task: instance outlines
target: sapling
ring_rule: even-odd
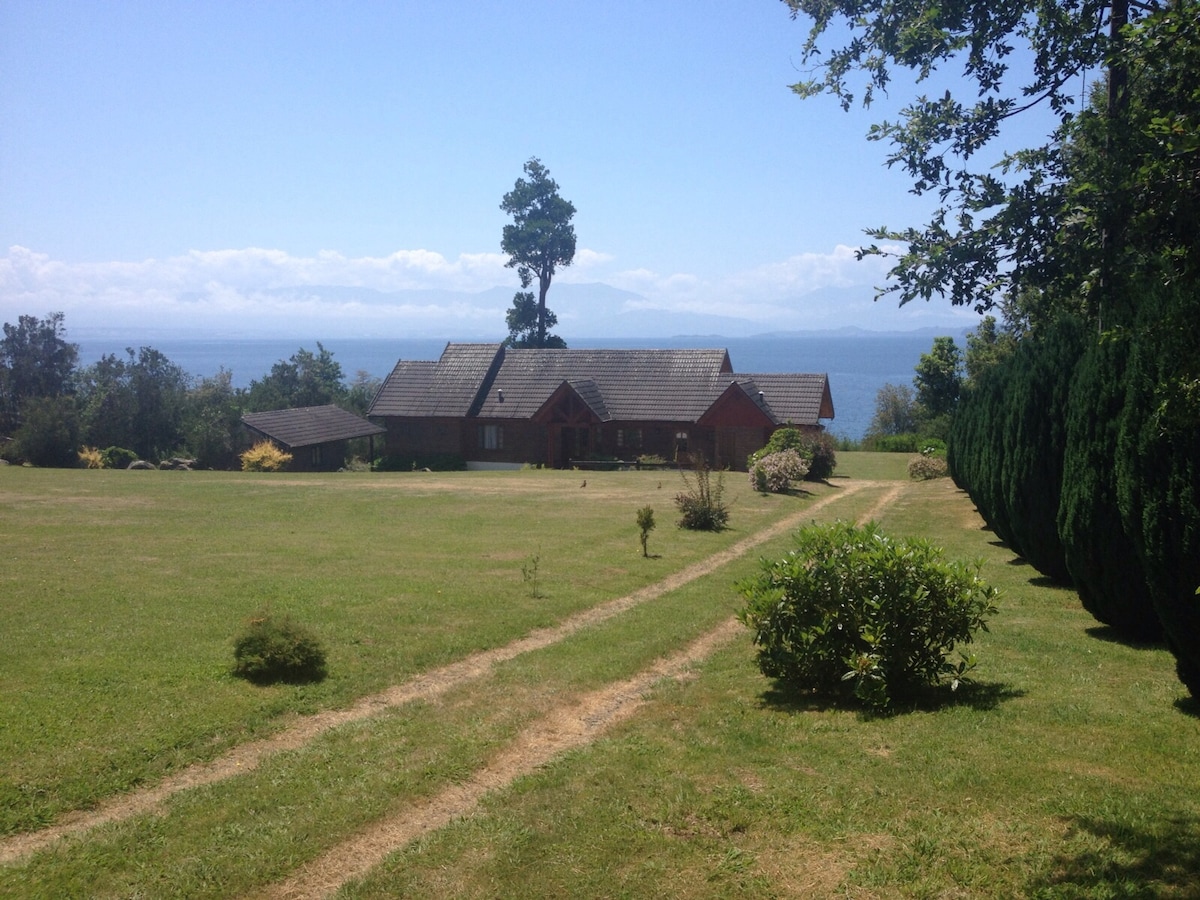
[[[637,510],[637,523],[640,530],[640,540],[642,549],[643,557],[648,557],[648,539],[650,531],[654,530],[656,524],[654,520],[654,515],[652,507],[646,506]]]

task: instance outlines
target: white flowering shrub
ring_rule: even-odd
[[[762,492],[783,493],[789,491],[792,480],[803,480],[809,469],[807,461],[793,448],[765,455],[753,463],[749,473],[751,483],[755,490]]]

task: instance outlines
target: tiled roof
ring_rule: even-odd
[[[254,430],[290,448],[297,448],[385,433],[385,429],[349,412],[332,405],[322,406],[288,409],[246,414],[242,416],[243,423]]]
[[[603,420],[634,421],[695,421],[729,383],[731,367],[725,349],[614,350],[610,349],[507,349],[493,381],[478,411],[480,418],[530,418],[563,382],[592,382],[587,391],[597,391],[608,416],[599,413],[594,393],[585,394],[577,384],[575,389]]]
[[[485,388],[488,376],[501,350],[501,344],[471,344],[449,343],[437,362],[400,361],[380,390],[368,413],[372,416],[396,416],[463,417],[471,414],[481,390]]]
[[[400,361],[377,394],[369,412],[370,416],[447,417],[475,416],[494,419],[531,419],[564,383],[568,384],[602,421],[655,421],[696,422],[734,382],[776,423],[813,424],[834,414],[826,375],[807,374],[734,375],[726,349],[505,349],[499,344],[450,344],[437,362]]]
[[[740,375],[735,377],[754,398],[760,390],[763,395],[763,408],[768,410],[780,424],[817,424],[820,418],[834,418],[834,412],[826,374],[770,373],[765,374]]]

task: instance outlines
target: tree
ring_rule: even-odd
[[[538,341],[539,327],[543,327],[547,332],[557,324],[557,316],[546,307],[544,320],[539,320],[539,311],[532,292],[517,292],[514,296],[513,306],[506,314],[506,323],[510,333],[504,342],[505,346],[522,348],[527,347],[566,348],[566,342],[557,335],[546,333],[540,345]]]
[[[530,328],[526,333],[535,341],[528,346],[546,347],[549,312],[546,307],[546,296],[557,267],[571,265],[576,249],[576,236],[571,220],[576,211],[574,205],[559,196],[557,183],[550,178],[548,171],[535,156],[529,159],[523,167],[528,179],[518,178],[512,191],[505,194],[500,205],[502,210],[512,216],[514,222],[503,227],[501,249],[510,257],[505,267],[516,268],[523,288],[529,288],[536,277],[538,287],[536,330]],[[514,300],[513,313],[519,312],[521,293]],[[517,323],[524,324],[528,313],[521,312]],[[514,334],[510,318],[510,338]]]
[[[958,401],[962,385],[962,355],[952,337],[935,337],[930,353],[922,354],[915,369],[914,386],[916,390],[916,399],[924,414],[930,417],[947,416],[953,413]]]
[[[889,3],[884,0],[784,0],[795,16],[804,14],[813,20],[802,58],[816,65],[818,75],[792,87],[801,97],[830,92],[848,109],[860,88],[852,76],[861,75],[863,105],[889,86],[894,69],[908,69],[920,84],[942,66],[960,66],[956,90],[917,98],[901,112],[901,119],[872,126],[869,138],[890,143],[889,166],[898,164],[912,179],[915,194],[935,194],[940,203],[927,226],[897,230],[885,226],[867,231],[873,239],[906,244],[891,272],[894,282],[884,293],[897,293],[902,303],[936,294],[983,311],[1000,303],[1086,301],[1090,289],[1112,290],[1104,275],[1115,271],[1112,253],[1122,238],[1122,198],[1108,189],[1093,198],[1098,204],[1081,212],[1098,225],[1094,256],[1084,264],[1070,253],[1060,253],[1065,226],[1081,217],[1077,196],[1070,196],[1067,157],[1079,76],[1105,66],[1109,75],[1104,117],[1110,131],[1120,127],[1128,109],[1129,72],[1167,73],[1176,99],[1188,95],[1188,54],[1181,48],[1194,38],[1196,13],[1190,2],[1090,0],[1068,3],[1051,0],[967,0],[941,5]],[[1057,123],[1042,143],[1006,154],[998,167],[983,149],[1001,135],[1006,122],[1037,105],[1047,109]],[[1195,118],[1177,121],[1171,101],[1164,101],[1162,131],[1184,143]],[[820,40],[844,23],[848,39],[827,53]],[[876,244],[861,249],[860,255],[891,255],[887,247]],[[1016,306],[1012,308],[1038,319],[1042,309]],[[1176,39],[1174,47],[1153,35],[1166,32]],[[1130,8],[1143,22],[1129,27]],[[1166,58],[1186,60],[1182,65],[1164,63]]]
[[[79,392],[84,440],[90,445],[102,448],[115,446],[132,450],[142,459],[158,459],[180,448],[183,441],[183,423],[190,384],[188,375],[161,352],[151,347],[143,347],[136,351],[126,348],[126,360],[108,353],[96,363],[84,369],[79,376]]]
[[[55,398],[71,393],[71,379],[78,357],[78,346],[65,341],[64,314],[59,312],[48,314],[45,319],[24,315],[19,317],[17,325],[5,323],[3,327],[4,336],[0,343],[0,434],[9,434],[21,425],[23,404],[34,398]]]
[[[342,382],[343,374],[340,364],[334,360],[333,354],[317,342],[317,354],[301,348],[287,361],[279,361],[273,365],[271,372],[261,380],[252,381],[247,394],[247,411],[254,412],[335,404],[340,404],[345,399],[346,389]]]
[[[1012,352],[1016,343],[1016,336],[1010,331],[997,327],[997,319],[993,316],[989,315],[984,317],[977,328],[967,334],[964,361],[966,373],[965,387],[974,383],[982,373]]]
[[[232,386],[232,373],[222,367],[215,376],[203,379],[188,392],[183,415],[183,442],[199,467],[225,469],[233,467],[236,458],[234,437],[239,424],[241,412],[239,391]]]
[[[915,433],[917,422],[913,390],[907,386],[889,383],[882,386],[877,393],[875,403],[875,412],[866,433],[869,438]]]

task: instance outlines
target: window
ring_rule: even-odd
[[[479,445],[480,449],[491,450],[496,450],[503,449],[503,431],[502,426],[496,425],[483,425],[479,427]]]
[[[637,449],[641,447],[642,441],[642,434],[640,429],[617,429],[616,442],[618,448],[628,448]]]
[[[688,449],[688,431],[677,431],[675,435],[676,449],[681,452],[686,452]]]
[[[311,458],[312,467],[320,467],[323,463],[322,445],[317,445],[312,447]]]

